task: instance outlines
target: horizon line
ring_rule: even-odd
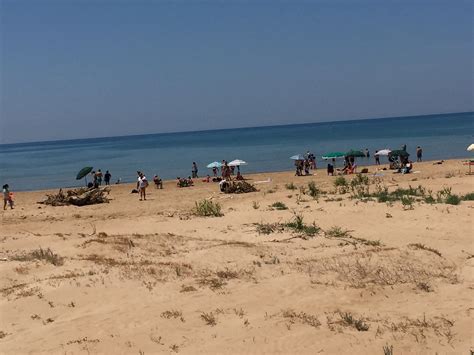
[[[0,146],[21,145],[35,144],[79,141],[90,140],[95,140],[111,138],[137,137],[157,135],[168,135],[188,133],[214,132],[241,129],[250,129],[269,128],[291,126],[301,126],[311,124],[343,123],[347,122],[356,121],[381,120],[382,119],[397,119],[433,116],[438,116],[458,114],[465,114],[474,113],[474,111],[463,111],[461,112],[435,113],[424,114],[418,115],[396,116],[372,117],[368,118],[359,118],[345,119],[330,121],[313,122],[293,123],[280,124],[261,126],[249,126],[225,128],[210,129],[192,130],[181,131],[161,132],[137,134],[126,135],[126,134],[114,136],[104,136],[81,138],[57,139],[48,140],[30,141],[7,143],[0,143]]]

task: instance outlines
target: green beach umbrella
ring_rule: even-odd
[[[346,153],[345,156],[358,157],[365,157],[365,155],[362,151],[358,150],[352,150],[352,149]]]
[[[78,173],[76,177],[76,180],[79,180],[85,177],[92,171],[93,167],[83,167]],[[85,179],[86,183],[87,186],[87,179]]]
[[[345,155],[345,153],[339,152],[331,152],[322,156],[322,159],[326,159],[324,160],[330,159],[343,158]]]

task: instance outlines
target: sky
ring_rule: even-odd
[[[272,125],[383,117],[474,111],[473,94],[473,2],[460,0],[312,1],[262,1],[54,0],[0,0],[0,143],[7,143]]]

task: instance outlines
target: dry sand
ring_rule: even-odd
[[[223,195],[216,184],[198,182],[195,187],[178,189],[173,181],[166,182],[163,190],[149,189],[149,200],[140,203],[136,194],[130,194],[131,185],[112,186],[111,203],[84,207],[54,207],[35,204],[45,196],[45,191],[16,193],[16,209],[1,212],[0,251],[1,258],[0,351],[6,354],[41,353],[100,353],[113,354],[194,353],[383,354],[383,346],[393,346],[393,354],[468,354],[473,345],[473,201],[463,201],[460,205],[415,203],[412,209],[404,209],[400,202],[389,204],[351,199],[351,194],[334,194],[333,177],[328,177],[322,169],[313,177],[295,177],[292,172],[251,175],[251,183],[270,178],[272,182],[257,184],[260,192],[237,195]],[[449,186],[455,194],[474,192],[473,178],[458,159],[440,165],[415,164],[416,174],[403,175],[386,172],[380,178],[389,189],[421,185],[435,192]],[[322,229],[316,236],[308,237],[280,227],[271,234],[258,234],[255,223],[288,223],[296,213],[302,215],[307,225],[315,224]],[[206,198],[221,204],[224,217],[199,217],[192,214],[194,202]],[[284,185],[292,181],[298,188],[311,181],[328,193],[317,200],[299,190],[289,190]],[[63,258],[62,266],[28,257],[28,253],[40,248],[51,250]],[[346,236],[326,234],[334,225],[348,231]],[[289,210],[275,210],[268,207],[275,202],[283,202]],[[432,250],[409,246],[416,243],[423,244]],[[26,255],[26,261],[14,260]]]

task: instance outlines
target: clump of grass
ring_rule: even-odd
[[[349,184],[347,180],[342,176],[338,176],[334,181],[334,186],[337,193],[343,194],[347,193],[349,190]]]
[[[341,321],[343,325],[352,327],[358,330],[359,331],[368,331],[369,327],[369,325],[361,318],[357,318],[350,313],[349,312],[345,312],[343,313],[339,313],[340,318],[341,316]]]
[[[260,208],[260,204],[256,201],[253,201],[252,205],[253,209],[258,209]]]
[[[180,292],[182,293],[187,292],[193,292],[198,290],[193,286],[191,285],[182,285],[181,288]]]
[[[199,216],[203,216],[220,217],[224,215],[221,211],[221,206],[219,203],[208,200],[201,200],[203,201],[195,202],[194,214],[198,215]]]
[[[214,326],[217,324],[217,320],[213,312],[208,312],[210,313],[203,312],[200,317],[203,319],[206,324],[210,326]]]
[[[383,346],[384,355],[393,355],[393,345],[390,345],[390,347],[387,343],[387,345]]]
[[[474,192],[472,192],[462,196],[461,199],[464,201],[474,201]]]
[[[317,187],[314,181],[310,181],[308,184],[308,194],[314,199],[318,199],[321,194],[323,193],[323,191]]]
[[[350,232],[349,230],[345,230],[338,226],[334,226],[325,232],[327,237],[334,238],[347,238],[351,237]]]
[[[219,278],[224,279],[233,279],[238,278],[239,275],[238,272],[230,270],[226,268],[225,270],[221,270],[216,272],[216,274]]]
[[[284,226],[296,232],[308,237],[311,237],[319,233],[321,229],[314,223],[311,225],[306,225],[303,220],[303,216],[301,214],[297,214],[295,213],[294,217],[291,221],[286,223]]]
[[[286,210],[289,208],[282,202],[277,202],[273,203],[270,207],[271,207],[277,210]]]
[[[54,253],[50,248],[44,249],[40,248],[29,253],[24,255],[19,255],[12,258],[12,260],[21,261],[27,261],[42,260],[52,264],[55,266],[60,266],[64,264],[64,259],[57,254]]]
[[[369,188],[370,184],[369,179],[367,176],[361,174],[357,174],[355,178],[351,180],[350,185],[351,190],[354,198],[363,198],[370,197],[369,192]]]
[[[183,323],[184,321],[184,319],[181,311],[175,310],[169,310],[161,313],[161,317],[166,319],[170,319],[172,318],[176,319],[179,318]]]
[[[442,254],[437,250],[433,248],[425,246],[424,244],[418,243],[412,243],[408,245],[408,246],[414,249],[419,249],[428,251],[433,253],[441,257],[442,257]]]
[[[461,201],[461,198],[457,195],[452,193],[452,188],[450,187],[446,187],[437,192],[437,202],[441,203],[445,203],[454,205],[458,205]]]
[[[197,281],[202,286],[207,286],[212,290],[214,291],[220,289],[228,283],[226,281],[220,278],[216,277],[203,277]]]
[[[293,182],[289,182],[291,183],[285,184],[286,189],[291,190],[296,190],[297,188],[297,187]]]
[[[417,288],[426,292],[433,292],[433,290],[430,284],[426,282],[418,282],[416,285]]]
[[[403,209],[408,210],[413,210],[413,204],[415,201],[416,200],[412,197],[408,195],[404,195],[406,196],[401,196],[400,200],[402,204],[403,208]]]
[[[317,317],[306,313],[304,312],[300,312],[298,313],[291,309],[287,309],[282,312],[282,316],[287,319],[289,319],[290,323],[294,324],[297,320],[298,321],[303,324],[307,324],[308,325],[316,328],[320,326],[321,324]]]
[[[283,228],[282,228],[280,224],[276,223],[254,223],[254,224],[258,233],[259,234],[263,234],[268,235],[273,233],[277,231],[282,231]]]
[[[354,237],[351,235],[349,230],[345,230],[338,226],[332,226],[329,230],[325,231],[326,238],[337,238],[342,239],[348,243],[354,245],[361,244],[369,246],[380,246],[383,244],[378,240],[369,240],[367,239]]]

